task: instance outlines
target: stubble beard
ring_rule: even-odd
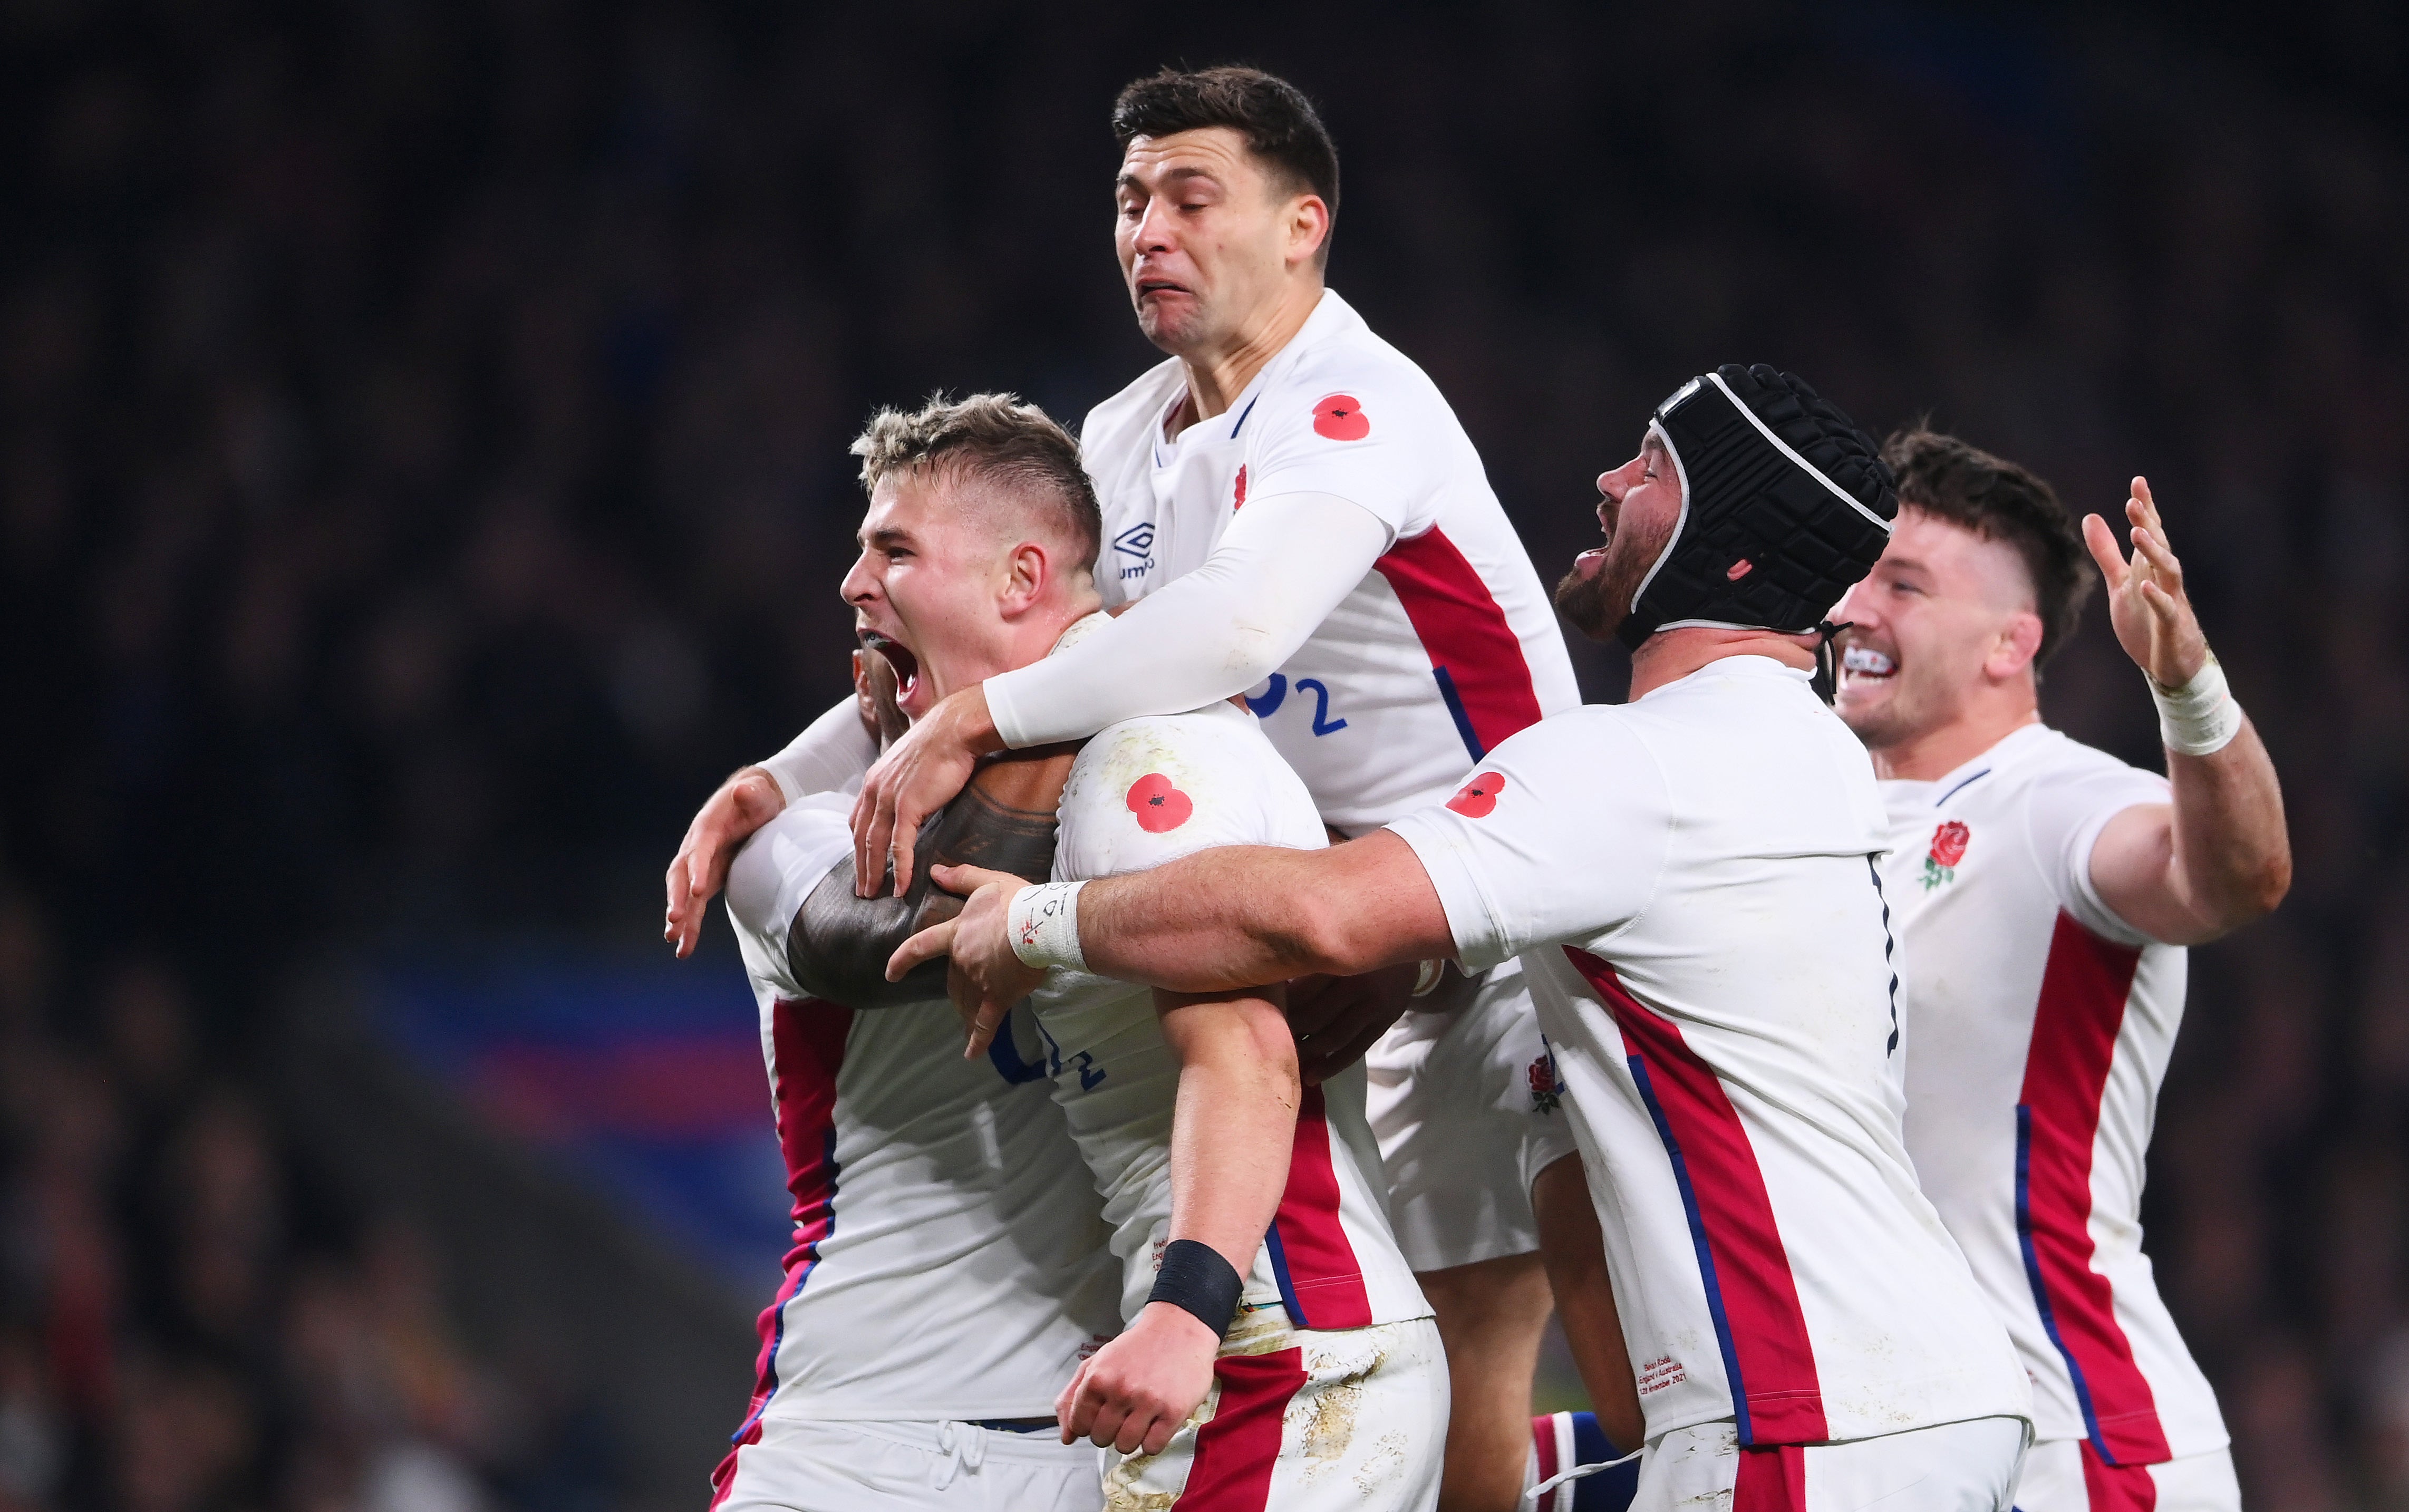
[[[1583,635],[1598,642],[1612,639],[1630,611],[1640,583],[1666,542],[1661,540],[1649,544],[1629,540],[1620,531],[1608,545],[1606,558],[1595,572],[1583,575],[1578,565],[1559,581],[1553,595],[1554,607]]]

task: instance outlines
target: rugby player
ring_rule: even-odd
[[[1117,252],[1141,330],[1168,357],[1086,417],[1081,447],[1105,517],[1096,583],[1105,605],[1132,610],[1065,655],[948,693],[868,773],[856,812],[859,885],[873,886],[891,851],[895,886],[911,885],[916,826],[958,790],[980,754],[1083,738],[1122,719],[1186,711],[1241,692],[1336,836],[1359,835],[1448,796],[1491,748],[1544,715],[1577,706],[1579,690],[1545,592],[1452,410],[1425,373],[1377,336],[1323,279],[1339,188],[1336,151],[1309,101],[1284,81],[1249,69],[1219,68],[1144,78],[1121,93],[1112,120],[1125,154],[1115,186]],[[1530,1458],[1529,1390],[1551,1300],[1532,1203],[1530,1068],[1543,1053],[1526,991],[1509,962],[1424,999],[1371,1057],[1372,1097],[1399,1238],[1435,1307],[1455,1368],[1443,1505],[1467,1512],[1512,1506]],[[722,852],[755,813],[865,758],[858,729],[831,717],[761,769],[740,773],[699,817],[670,873],[670,935],[685,949]],[[1361,995],[1340,990],[1291,1003],[1311,1078],[1351,1061],[1399,1014],[1408,985],[1438,979],[1409,962]]]
[[[1637,458],[1599,479],[1607,545],[1580,557],[1557,595],[1573,624],[1633,645],[1633,701],[1556,714],[1494,748],[1452,799],[1321,852],[1227,846],[1136,874],[1064,885],[946,869],[939,880],[977,888],[959,916],[906,942],[889,972],[951,950],[957,1000],[988,1023],[1061,965],[1181,991],[1447,956],[1476,971],[1519,953],[1555,1058],[1602,1227],[1647,1434],[1634,1506],[1755,1509],[1891,1505],[2006,1512],[2029,1433],[2030,1395],[2012,1345],[1916,1181],[1905,1147],[1886,912],[1874,865],[1887,829],[1866,753],[1810,688],[1824,612],[1879,558],[1897,503],[1871,439],[1789,374],[1730,365],[1688,382],[1657,410]]]
[[[1018,1059],[1008,1033],[983,1060],[965,1062],[940,978],[894,987],[819,944],[834,922],[858,926],[845,792],[805,795],[771,820],[740,853],[728,876],[728,905],[755,989],[796,1229],[781,1288],[759,1321],[761,1346],[751,1406],[712,1483],[718,1512],[848,1512],[862,1506],[1093,1512],[1102,1503],[1093,1455],[1060,1444],[1050,1408],[1061,1380],[1118,1328],[1104,1227],[1078,1154],[1045,1092],[1042,1066]],[[990,763],[930,837],[931,848],[1041,879],[1049,875],[1053,807],[1067,760]],[[869,680],[884,662],[855,654],[867,731],[878,708],[900,729],[891,697],[876,698]],[[931,915],[925,898],[881,900],[899,931]]]
[[[1127,1329],[1064,1386],[1058,1410],[1063,1438],[1109,1447],[1106,1504],[1425,1509],[1435,1502],[1447,1405],[1446,1360],[1429,1310],[1390,1233],[1359,1067],[1304,1087],[1278,987],[1245,986],[1183,996],[1065,972],[1034,1001],[1044,1062],[1112,1226]],[[951,690],[1057,653],[1105,629],[1083,533],[1058,528],[1050,500],[1008,469],[968,470],[957,458],[964,431],[1008,427],[1032,456],[1059,456],[1092,512],[1071,439],[1035,410],[983,396],[906,415],[883,411],[859,443],[873,498],[845,589],[871,642],[909,670],[902,708],[916,719]],[[1054,877],[1079,878],[1141,869],[1205,846],[1249,842],[1320,848],[1327,842],[1310,797],[1241,706],[1217,699],[1188,713],[1117,722],[1079,749],[1061,794]]]
[[[1834,614],[1849,623],[1838,711],[1871,751],[1893,828],[1883,884],[1902,947],[1901,1002],[1907,1024],[1908,1146],[1923,1183],[2016,1343],[2035,1387],[2038,1440],[2017,1498],[2023,1512],[2235,1511],[2239,1496],[2218,1404],[2157,1293],[2138,1214],[2155,1105],[2184,1010],[2186,945],[2210,941],[2273,908],[2288,886],[2290,858],[2275,770],[2206,644],[2147,482],[2136,477],[2127,507],[2131,561],[2098,515],[2077,530],[2049,485],[2027,470],[1948,436],[1914,431],[1889,443],[1903,509],[1886,554]],[[2040,666],[2073,633],[2090,581],[2084,545],[2109,584],[2111,624],[2159,704],[2168,775],[2140,770],[2044,726],[2037,706]]]

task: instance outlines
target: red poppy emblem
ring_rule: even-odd
[[[1189,796],[1175,786],[1167,776],[1156,771],[1142,777],[1130,787],[1125,799],[1126,804],[1143,829],[1150,833],[1163,833],[1182,826],[1192,815],[1193,804]]]
[[[1369,434],[1370,424],[1354,396],[1344,394],[1334,394],[1319,400],[1315,407],[1313,427],[1316,433],[1325,438],[1339,440],[1361,439]]]
[[[1934,863],[1942,868],[1954,868],[1963,857],[1970,837],[1969,828],[1962,822],[1950,821],[1938,826],[1930,844],[1929,857]]]
[[[1450,810],[1469,817],[1485,817],[1494,810],[1496,796],[1506,785],[1505,779],[1498,773],[1488,771],[1478,774],[1454,795],[1445,805]]]
[[[1236,473],[1233,504],[1233,511],[1245,504],[1247,497],[1247,468],[1243,464]]]

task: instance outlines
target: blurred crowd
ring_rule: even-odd
[[[516,1359],[480,1362],[465,1349],[444,1303],[440,1264],[426,1233],[331,1178],[263,1091],[210,1038],[180,977],[162,961],[130,957],[87,971],[61,958],[61,939],[13,878],[0,878],[0,1512],[180,1512],[222,1508],[289,1508],[296,1512],[480,1512],[497,1505],[574,1512],[607,1507],[609,1459],[564,1404],[574,1401]]]
[[[1014,387],[1071,420],[1147,364],[1110,263],[1106,105],[1120,80],[1166,61],[1248,60],[1288,72],[1325,105],[1346,167],[1331,280],[1454,401],[1544,573],[1594,539],[1590,479],[1625,455],[1650,406],[1691,372],[1727,359],[1793,367],[1876,429],[1923,417],[2038,468],[2078,508],[2114,510],[2133,471],[2151,475],[2215,644],[2286,778],[2299,880],[2276,918],[2195,956],[2190,1015],[2157,1130],[2148,1214],[2170,1302],[2222,1392],[2254,1508],[2409,1507],[2409,663],[2401,640],[2409,543],[2409,162],[2402,122],[2235,51],[2083,7],[1980,22],[1874,5],[1296,7],[1179,22],[1104,5],[842,7],[13,0],[0,7],[0,1509],[426,1508],[569,1498],[512,1447],[532,1392],[457,1341],[430,1241],[314,1174],[258,1068],[286,972],[328,943],[646,931],[684,817],[727,769],[768,752],[844,691],[847,619],[834,594],[860,502],[843,447],[869,408],[945,388]],[[2134,759],[2156,761],[2150,705],[2095,609],[2042,693],[2053,723]],[[2355,58],[2403,57],[2386,7],[2306,6],[2286,26]],[[1591,697],[1619,696],[1620,654],[1580,649]]]

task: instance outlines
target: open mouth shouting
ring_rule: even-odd
[[[913,713],[913,698],[919,685],[920,669],[916,655],[898,640],[863,626],[857,628],[857,637],[864,650],[883,656],[893,670],[897,681],[896,697],[898,707]]]

